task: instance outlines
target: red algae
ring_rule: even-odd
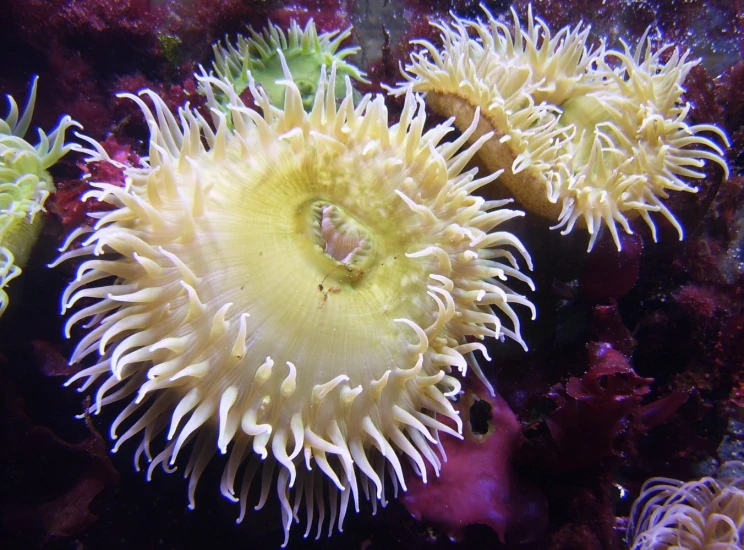
[[[590,466],[601,459],[616,456],[628,456],[633,450],[634,417],[644,398],[649,392],[652,379],[639,377],[630,366],[625,356],[607,344],[595,343],[589,345],[588,353],[590,368],[584,376],[570,378],[565,385],[559,384],[550,389],[549,398],[555,403],[556,409],[545,418],[556,447],[556,453],[547,453],[545,467],[553,471],[568,469],[575,470]]]
[[[41,0],[30,0],[22,2],[13,2],[3,11],[5,20],[16,22],[2,33],[1,43],[24,56],[44,59],[44,63],[33,63],[33,70],[40,75],[42,84],[38,104],[38,122],[44,126],[54,121],[60,112],[66,112],[85,125],[88,132],[101,137],[107,129],[109,93],[105,85],[113,75],[133,69],[138,64],[158,63],[159,51],[157,33],[158,17],[150,8],[148,3],[141,0],[91,0],[48,2]],[[0,83],[4,87],[2,80],[13,77],[13,71],[28,71],[28,66],[5,68]]]
[[[90,182],[104,182],[123,187],[125,183],[124,168],[105,161],[95,161],[78,165],[83,175],[78,179],[57,181],[57,191],[52,197],[47,207],[61,222],[69,230],[84,224],[91,224],[95,222],[94,218],[88,216],[89,213],[101,212],[111,210],[112,206],[92,199],[82,200],[83,195],[92,189]],[[120,164],[137,167],[142,165],[138,155],[133,152],[131,145],[119,143],[112,135],[100,144],[112,160]]]

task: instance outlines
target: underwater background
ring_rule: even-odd
[[[538,217],[526,216],[507,225],[531,253],[536,290],[529,295],[538,312],[536,320],[523,319],[522,336],[530,348],[526,354],[515,341],[488,347],[493,361],[481,365],[498,396],[471,388],[466,400],[469,440],[445,445],[449,457],[439,485],[429,492],[420,487],[393,499],[373,516],[366,500],[357,515],[350,507],[342,533],[305,539],[301,527],[290,533],[289,548],[387,549],[506,548],[565,550],[629,548],[624,536],[632,504],[647,479],[658,476],[687,481],[714,473],[722,462],[744,460],[744,23],[740,0],[687,1],[681,0],[518,0],[482,3],[497,17],[510,24],[512,5],[524,19],[529,7],[554,30],[583,21],[591,25],[588,43],[636,44],[649,27],[651,38],[679,46],[701,60],[683,82],[692,120],[722,127],[732,144],[725,152],[730,178],[711,162],[696,194],[672,192],[666,203],[686,230],[683,242],[669,223],[658,219],[659,243],[654,243],[647,228],[636,222],[634,235],[621,234],[621,253],[605,230],[589,254],[584,230],[563,236]],[[119,549],[278,548],[284,539],[275,497],[236,526],[237,507],[219,495],[221,470],[212,463],[200,480],[196,510],[187,510],[183,478],[157,470],[150,481],[132,467],[133,448],[112,454],[107,430],[117,410],[77,419],[91,399],[62,385],[80,366],[67,364],[74,345],[64,337],[59,297],[75,273],[74,261],[49,270],[66,236],[98,207],[83,198],[90,177],[112,182],[124,177],[114,165],[87,165],[72,151],[50,169],[56,189],[43,211],[44,227],[22,274],[9,285],[10,304],[0,319],[0,547],[8,549]],[[136,165],[147,152],[148,126],[135,104],[115,94],[151,88],[171,107],[205,105],[194,75],[200,65],[211,67],[214,42],[272,22],[285,28],[295,19],[302,27],[312,18],[320,32],[352,28],[345,46],[360,45],[360,51],[348,59],[367,73],[368,82],[354,83],[359,93],[387,93],[381,84],[396,85],[418,37],[437,43],[438,31],[429,24],[455,15],[474,19],[483,15],[479,1],[315,0],[291,3],[269,0],[0,0],[0,40],[5,56],[0,72],[0,90],[24,106],[33,74],[40,77],[31,131],[53,128],[63,114],[69,115],[117,161]],[[403,98],[390,96],[386,100],[393,119],[402,110]]]

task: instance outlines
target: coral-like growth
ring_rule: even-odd
[[[220,77],[231,82],[238,94],[248,87],[248,70],[256,82],[262,87],[275,106],[281,106],[284,101],[285,88],[280,82],[283,77],[282,63],[277,52],[281,51],[302,97],[303,106],[308,110],[312,108],[322,67],[330,68],[332,64],[336,63],[336,79],[333,84],[337,95],[343,95],[346,75],[358,81],[367,82],[364,73],[344,59],[359,51],[359,47],[338,48],[351,34],[351,29],[318,34],[314,22],[310,19],[303,30],[295,20],[291,20],[289,29],[286,33],[276,24],[271,23],[260,33],[249,27],[250,37],[239,35],[235,44],[226,39],[224,44],[218,43],[213,46],[215,59],[213,64],[216,72]]]
[[[452,370],[480,372],[473,352],[486,353],[481,339],[509,337],[523,344],[514,303],[534,310],[529,301],[506,286],[511,278],[529,284],[510,248],[530,262],[518,238],[497,226],[522,214],[471,194],[499,174],[476,179],[477,171],[464,169],[487,136],[461,151],[477,125],[452,142],[442,140],[453,128],[445,123],[425,132],[423,100],[409,92],[398,124],[390,127],[383,96],[364,96],[355,108],[348,76],[345,98],[337,105],[335,87],[337,68],[322,72],[311,112],[304,111],[301,91],[282,62],[285,91],[283,111],[250,80],[249,89],[262,114],[243,103],[229,82],[206,76],[201,77],[216,123],[216,131],[195,111],[181,109],[175,117],[156,94],[146,90],[154,111],[139,98],[127,95],[142,108],[151,130],[149,157],[144,168],[125,167],[127,188],[100,182],[89,196],[116,206],[113,212],[95,214],[97,226],[76,231],[84,243],[60,258],[116,255],[85,260],[63,296],[63,309],[84,305],[68,320],[67,331],[86,318],[89,331],[74,350],[72,363],[99,354],[99,360],[69,381],[84,380],[83,390],[102,379],[92,410],[123,399],[128,403],[110,429],[118,449],[127,439],[141,438],[136,457],[151,460],[148,476],[160,464],[169,472],[184,448],[193,444],[187,468],[190,506],[201,473],[217,451],[229,455],[220,489],[227,498],[240,502],[242,519],[255,474],[261,481],[260,509],[275,483],[286,534],[304,502],[309,533],[317,510],[319,535],[326,517],[326,499],[330,500],[329,530],[342,524],[350,499],[358,510],[360,486],[368,497],[383,500],[386,475],[405,487],[399,456],[408,460],[423,478],[427,461],[437,473],[441,461],[434,451],[440,431],[459,434],[462,422],[449,400],[461,387]],[[229,97],[229,117],[216,108],[215,91]],[[105,158],[105,150],[94,143],[92,159]],[[239,469],[244,468],[242,488],[234,488]],[[457,431],[436,418],[451,419]]]
[[[66,129],[77,124],[68,117],[64,117],[53,131],[48,135],[39,129],[39,142],[34,147],[24,139],[32,118],[37,88],[37,78],[34,77],[26,106],[21,114],[14,99],[8,95],[9,112],[5,119],[0,119],[0,317],[7,307],[8,297],[5,288],[10,281],[21,274],[21,268],[26,262],[41,228],[41,217],[36,215],[44,209],[44,204],[50,193],[54,192],[54,184],[47,170],[74,146],[64,143]]]
[[[744,463],[730,462],[721,466],[715,477],[708,477],[685,483],[674,479],[662,478],[652,478],[645,483],[640,496],[633,506],[628,532],[628,539],[633,550],[658,550],[682,548],[690,550],[736,550],[741,548],[744,539]]]
[[[645,34],[633,53],[623,42],[623,51],[607,50],[603,42],[595,50],[587,46],[589,27],[564,27],[554,37],[545,23],[528,13],[526,29],[513,9],[513,30],[486,11],[487,23],[454,17],[451,23],[434,24],[441,30],[442,50],[427,41],[416,41],[424,50],[413,54],[404,74],[408,81],[395,90],[399,95],[409,88],[427,93],[427,104],[443,116],[455,116],[459,128],[470,126],[476,108],[484,115],[474,139],[491,130],[496,134],[480,151],[479,161],[490,170],[506,169],[501,181],[526,209],[555,221],[565,235],[580,221],[590,234],[590,251],[602,225],[607,225],[619,250],[618,226],[631,234],[630,218],[641,216],[656,240],[656,229],[649,213],[660,212],[684,237],[681,227],[663,201],[670,191],[697,191],[687,180],[705,178],[704,161],[711,160],[729,174],[720,144],[699,134],[710,133],[728,146],[726,135],[713,124],[691,125],[685,122],[691,106],[682,97],[685,78],[697,61],[688,61],[688,54],[668,45],[655,49]]]

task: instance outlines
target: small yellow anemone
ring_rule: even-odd
[[[46,199],[55,189],[52,179],[47,170],[74,146],[65,143],[65,132],[69,127],[77,125],[68,117],[64,117],[55,129],[48,136],[39,129],[39,143],[34,147],[24,139],[32,118],[36,95],[38,77],[33,78],[26,106],[21,114],[13,97],[8,94],[9,112],[5,119],[0,119],[0,317],[4,313],[9,301],[5,288],[10,281],[20,275],[41,229],[42,218],[36,215],[43,210]]]
[[[482,339],[510,337],[523,345],[514,303],[535,310],[529,301],[506,286],[512,278],[532,286],[510,249],[530,263],[526,250],[515,236],[496,227],[523,213],[504,208],[505,201],[486,201],[472,193],[499,175],[476,179],[477,169],[463,170],[488,135],[462,150],[478,122],[454,141],[441,141],[453,128],[448,122],[426,131],[423,99],[408,92],[398,125],[390,127],[383,96],[365,96],[355,108],[349,78],[343,101],[337,106],[335,91],[336,67],[322,73],[311,112],[303,110],[301,93],[284,64],[285,101],[282,111],[252,82],[248,85],[262,114],[243,104],[229,82],[202,76],[212,106],[216,89],[228,97],[233,129],[220,109],[215,109],[216,131],[196,112],[181,108],[176,119],[152,91],[143,92],[155,104],[153,113],[140,98],[124,94],[139,104],[152,130],[146,168],[126,168],[127,189],[99,182],[90,196],[117,207],[99,218],[94,230],[80,230],[69,239],[83,236],[82,248],[64,253],[61,258],[99,256],[85,261],[63,296],[63,311],[92,299],[68,320],[66,331],[85,318],[89,330],[71,355],[73,364],[98,354],[97,362],[69,381],[84,380],[83,390],[101,378],[92,412],[114,401],[129,401],[110,429],[116,448],[136,435],[141,441],[135,457],[145,454],[151,463],[148,474],[159,464],[169,471],[184,447],[191,446],[189,500],[193,508],[196,483],[216,451],[229,455],[220,488],[224,496],[240,503],[243,518],[252,479],[261,467],[261,508],[275,482],[286,535],[304,500],[308,533],[317,507],[319,536],[330,500],[329,530],[341,526],[350,498],[358,511],[360,487],[374,502],[384,498],[385,473],[406,489],[400,459],[407,459],[424,479],[427,460],[437,472],[441,463],[435,452],[440,431],[459,437],[461,421],[449,400],[461,388],[452,367],[464,374],[468,366],[481,373],[473,352],[487,354]],[[455,422],[456,431],[439,421],[440,416]],[[106,157],[99,145],[91,157]],[[242,489],[234,486],[243,467]]]
[[[685,483],[674,479],[662,478],[652,478],[645,483],[640,496],[633,505],[628,532],[628,538],[632,550],[659,550],[674,549],[697,550],[740,550],[744,542],[744,465],[740,462],[731,462],[723,464],[715,478],[708,477]]]
[[[282,62],[286,63],[291,71],[296,85],[300,90],[305,109],[309,110],[313,105],[322,66],[329,67],[335,62],[337,68],[335,85],[337,95],[343,95],[346,75],[358,81],[366,82],[365,73],[344,59],[360,51],[358,46],[339,49],[341,43],[351,35],[351,29],[318,34],[314,22],[310,19],[303,30],[294,19],[286,33],[278,25],[271,23],[260,33],[249,27],[250,38],[239,34],[234,45],[227,37],[224,42],[213,45],[215,71],[220,78],[228,80],[239,94],[248,87],[248,71],[257,83],[261,85],[275,106],[282,106],[284,99],[285,87],[278,83],[283,77]],[[280,60],[279,51],[281,51],[285,61]]]
[[[607,226],[620,249],[616,224],[632,234],[628,219],[640,215],[648,225],[656,241],[656,228],[648,213],[659,212],[676,227],[682,239],[682,228],[662,201],[670,191],[697,191],[685,179],[705,177],[702,167],[706,158],[720,165],[727,177],[728,171],[720,145],[698,134],[709,131],[727,145],[726,135],[712,124],[688,125],[685,121],[691,106],[682,100],[684,79],[695,64],[675,47],[666,63],[661,60],[672,46],[666,45],[654,52],[649,39],[645,35],[633,55],[625,43],[623,52],[607,50],[602,42],[595,50],[587,47],[588,27],[564,27],[553,37],[547,25],[529,11],[525,30],[513,8],[513,32],[484,8],[488,23],[453,17],[451,24],[434,24],[441,32],[442,50],[427,41],[415,41],[424,49],[413,54],[404,74],[407,80],[393,92],[401,94],[410,89],[427,93],[426,103],[439,114],[456,117],[457,128],[468,128],[478,107],[483,115],[473,140],[492,130],[496,135],[480,149],[478,160],[488,170],[506,169],[499,181],[529,211],[555,221],[565,235],[580,221],[590,233],[590,251],[603,224]]]

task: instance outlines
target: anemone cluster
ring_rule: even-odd
[[[682,83],[695,62],[668,46],[655,50],[645,36],[634,52],[587,47],[588,27],[565,28],[552,37],[547,25],[529,13],[525,30],[514,12],[513,30],[486,11],[488,24],[456,18],[441,25],[443,50],[423,40],[406,69],[409,81],[394,91],[405,98],[399,118],[394,123],[382,95],[358,95],[351,81],[364,81],[364,73],[344,60],[357,48],[338,49],[351,31],[318,34],[311,20],[303,30],[294,21],[287,33],[277,26],[214,46],[214,72],[197,76],[207,110],[182,106],[174,114],[154,91],[120,95],[139,106],[149,127],[149,154],[138,167],[114,161],[97,141],[86,137],[88,162],[110,162],[125,172],[126,185],[94,180],[86,197],[107,205],[67,239],[58,262],[81,261],[62,298],[68,337],[84,329],[70,362],[90,364],[68,381],[96,391],[90,414],[119,401],[124,406],[110,428],[116,451],[128,440],[138,440],[135,463],[148,459],[148,479],[157,466],[172,472],[185,454],[191,508],[200,476],[216,454],[226,455],[220,490],[245,516],[254,480],[259,484],[258,509],[274,487],[281,507],[286,545],[291,525],[303,514],[307,529],[340,529],[350,501],[358,511],[361,499],[384,503],[387,483],[406,489],[405,467],[426,481],[428,470],[438,474],[444,459],[439,435],[462,437],[462,422],[452,403],[469,368],[494,393],[475,356],[490,360],[486,344],[508,338],[522,345],[520,315],[537,313],[530,300],[512,287],[534,288],[519,264],[533,268],[526,248],[501,224],[523,215],[487,188],[503,183],[528,211],[557,219],[565,234],[582,221],[591,235],[590,250],[605,223],[620,248],[615,222],[630,233],[629,218],[639,214],[657,237],[649,213],[658,212],[683,231],[662,201],[669,191],[695,191],[688,179],[703,178],[706,159],[726,169],[721,146],[702,133],[727,139],[714,125],[688,125]],[[19,193],[29,191],[18,219],[32,219],[53,187],[45,169],[71,147],[63,143],[69,118],[35,148],[22,145],[31,107],[20,118],[11,99],[0,176],[21,162]],[[453,118],[428,128],[425,107]]]
[[[633,550],[660,550],[682,548],[693,550],[738,550],[744,543],[744,465],[740,462],[729,462],[722,465],[715,477],[707,477],[684,483],[675,479],[661,478],[652,478],[645,483],[638,499],[633,506],[628,532],[628,540]]]
[[[504,168],[505,174],[500,180],[527,210],[555,221],[564,234],[571,232],[578,221],[586,226],[591,251],[603,223],[610,231],[617,246],[621,248],[616,225],[631,234],[630,219],[640,215],[656,240],[656,227],[649,213],[661,213],[683,237],[683,229],[663,201],[671,191],[697,192],[688,180],[704,178],[704,160],[719,164],[727,178],[728,169],[721,144],[702,134],[708,134],[728,146],[726,135],[712,124],[687,124],[690,104],[683,99],[685,77],[698,62],[668,44],[655,49],[646,33],[633,50],[623,42],[621,51],[608,49],[602,41],[597,48],[587,47],[588,26],[565,27],[553,36],[548,26],[529,11],[525,29],[513,8],[513,30],[485,9],[486,21],[473,21],[453,16],[449,23],[433,23],[441,31],[442,49],[425,40],[415,41],[422,49],[413,53],[404,73],[406,81],[393,91],[401,95],[408,89],[426,93],[427,104],[439,114],[456,117],[458,127],[467,127],[480,108],[482,124],[474,138],[492,130],[495,136],[482,147],[478,158],[487,169]]]
[[[32,120],[37,88],[37,78],[33,78],[27,103],[21,114],[13,97],[8,95],[9,111],[6,117],[0,120],[0,317],[5,312],[9,299],[5,289],[9,282],[20,275],[41,229],[42,218],[38,215],[44,208],[45,201],[55,189],[52,179],[47,170],[74,147],[65,143],[65,131],[76,124],[68,117],[64,117],[49,135],[39,129],[39,142],[34,146],[24,139]]]

